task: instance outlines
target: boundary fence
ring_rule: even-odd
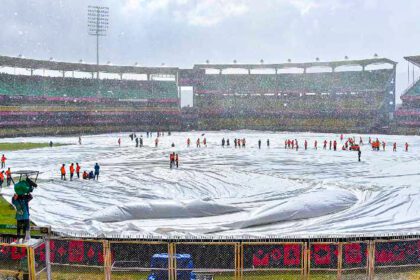
[[[47,233],[42,238],[33,240],[28,244],[18,244],[10,243],[10,239],[0,236],[0,279],[26,279],[30,280],[102,279],[106,280],[117,279],[180,280],[206,280],[213,279],[222,280],[299,279],[303,280],[316,279],[360,280],[395,279],[420,280],[420,236],[411,236],[380,238],[315,239],[227,240],[163,239],[159,240],[145,239],[132,240],[126,239],[95,239],[53,236]]]

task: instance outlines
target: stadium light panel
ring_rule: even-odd
[[[88,35],[96,37],[96,42],[97,64],[97,78],[99,81],[99,37],[103,37],[107,35],[107,31],[109,26],[109,8],[102,6],[92,6],[88,5]]]

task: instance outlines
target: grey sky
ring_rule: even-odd
[[[258,63],[261,58],[267,63],[285,62],[289,58],[296,62],[311,61],[317,56],[323,61],[341,59],[346,55],[352,59],[372,57],[374,53],[399,61],[397,86],[400,93],[407,84],[407,65],[402,56],[420,54],[420,27],[418,14],[420,10],[420,0],[227,0],[46,0],[0,0],[0,54],[14,56],[21,54],[29,58],[47,59],[52,56],[57,60],[77,62],[80,58],[91,63],[95,61],[95,40],[87,35],[87,5],[105,5],[110,7],[110,28],[108,36],[101,42],[101,63],[111,61],[114,65],[139,63],[148,66],[156,66],[164,62],[168,66],[190,67],[195,63],[202,63],[207,59],[215,63],[230,63],[235,59],[241,63]]]

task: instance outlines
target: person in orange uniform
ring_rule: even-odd
[[[66,176],[65,178],[66,175],[65,164],[62,164],[62,167],[60,168],[61,176],[61,180],[66,180]]]
[[[189,137],[187,140],[187,147],[190,147],[191,141]]]
[[[72,162],[69,168],[70,174],[70,181],[72,181],[74,174],[75,170],[74,165]]]
[[[11,170],[12,169],[8,168],[5,174],[6,174],[7,186],[8,186],[12,183],[13,179],[12,181],[12,175]]]
[[[0,174],[0,190],[1,190],[4,180],[4,171],[1,171]]]
[[[170,155],[170,169],[172,169],[174,164],[175,159],[175,155],[176,154],[172,153]]]
[[[3,154],[1,158],[1,168],[5,168],[6,159],[7,159],[4,154]]]
[[[409,145],[406,141],[405,146],[405,151],[408,152],[408,149]]]
[[[76,172],[78,180],[80,177],[80,170],[81,168],[79,164],[77,162],[76,165]]]

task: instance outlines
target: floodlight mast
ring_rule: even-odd
[[[96,36],[96,53],[97,75],[97,79],[99,82],[99,36],[105,36],[108,29],[109,23],[108,21],[109,17],[109,8],[102,6],[88,6],[88,34],[92,36]]]

